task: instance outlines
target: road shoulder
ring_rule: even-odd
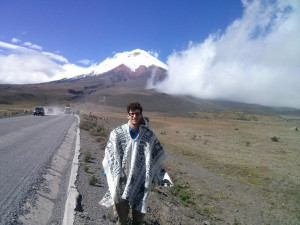
[[[26,203],[24,204],[23,209],[24,214],[19,217],[19,220],[24,224],[62,224],[64,211],[67,195],[69,180],[72,164],[72,160],[74,157],[74,150],[76,142],[76,129],[78,124],[76,120],[74,122],[67,132],[64,140],[53,157],[51,163],[49,167],[43,176],[43,181],[39,188],[36,192],[34,199],[28,199]]]

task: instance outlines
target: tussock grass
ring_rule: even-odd
[[[233,225],[241,225],[241,224],[235,217]]]
[[[190,185],[183,185],[175,184],[171,191],[173,195],[179,198],[183,204],[187,206],[194,205],[195,205],[194,196],[193,192],[192,191],[189,186]]]
[[[89,168],[85,163],[83,167],[84,172],[88,172],[89,170]]]
[[[98,178],[94,175],[90,176],[92,177],[89,177],[89,185],[93,185],[92,186],[96,184],[98,182]]]
[[[207,216],[208,217],[212,214],[212,210],[208,207],[202,207],[204,208],[197,207],[196,210],[197,213],[201,215]]]
[[[91,158],[91,154],[90,151],[86,151],[84,154],[83,159],[83,161],[87,163],[88,162],[89,162]]]
[[[279,138],[275,136],[274,136],[270,138],[272,139],[271,140],[274,142],[279,142]]]
[[[93,136],[100,136],[107,137],[109,134],[108,130],[102,125],[98,125],[96,126],[92,129],[90,130],[90,134]]]
[[[249,180],[249,183],[255,185],[255,186],[259,186],[262,185],[262,182],[257,179],[253,178]]]
[[[97,120],[93,117],[90,117],[84,116],[83,119],[80,124],[80,129],[87,130],[85,131],[89,131],[94,128],[95,128],[97,124]]]
[[[89,131],[92,136],[97,136],[106,137],[109,135],[109,131],[103,126],[104,125],[98,124],[98,117],[93,115],[91,116],[84,115],[82,120],[80,124],[80,128],[84,130]]]

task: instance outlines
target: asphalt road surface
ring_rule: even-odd
[[[54,157],[58,150],[64,142],[71,128],[77,124],[77,120],[75,116],[71,115],[64,115],[56,116],[26,116],[0,119],[0,224],[18,224],[18,218],[24,208],[22,205],[36,194],[41,185]],[[73,147],[74,138],[69,138],[69,145]],[[71,157],[69,153],[68,155],[61,158],[67,158],[68,162]],[[56,194],[55,196],[60,196]]]

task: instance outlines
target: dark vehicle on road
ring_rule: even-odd
[[[40,106],[39,106],[35,108],[34,111],[34,116],[39,115],[44,116],[45,114],[44,108]]]

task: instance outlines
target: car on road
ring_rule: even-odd
[[[54,110],[50,108],[47,109],[47,114],[54,114]]]
[[[34,111],[34,115],[33,113],[34,116],[39,115],[44,116],[45,115],[45,111],[43,107],[39,106],[35,108]]]
[[[64,110],[64,114],[71,114],[71,107],[67,106],[66,106]]]

